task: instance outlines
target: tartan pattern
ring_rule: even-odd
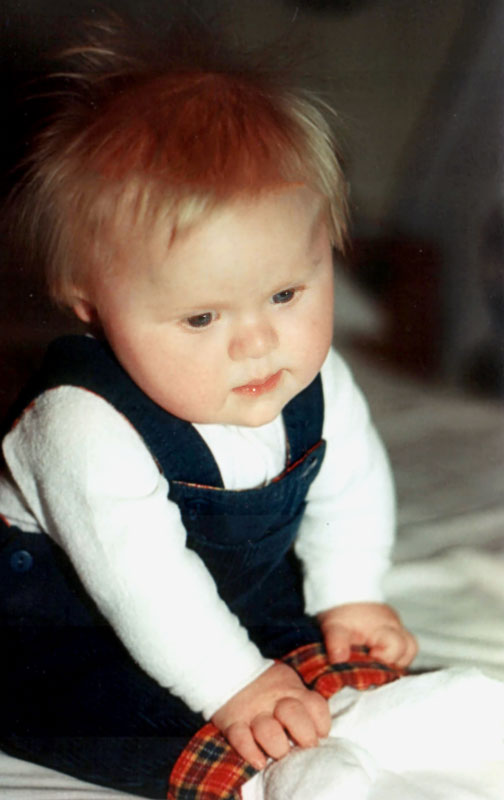
[[[327,699],[346,686],[359,690],[375,689],[404,675],[405,671],[393,666],[390,666],[372,659],[369,654],[368,648],[362,647],[352,647],[351,661],[338,664],[330,664],[322,644],[317,643],[303,646],[284,657],[282,660],[296,670],[308,688],[318,691],[323,697]]]
[[[171,772],[167,800],[241,800],[240,787],[258,771],[241,758],[212,723],[207,723],[192,738],[178,759]],[[372,689],[392,681],[404,675],[406,671],[374,661],[365,647],[352,647],[351,661],[340,664],[329,664],[322,643],[316,643],[303,646],[285,656],[282,660],[296,670],[308,688],[316,690],[326,699],[346,686],[361,690]]]
[[[235,750],[227,742],[224,737],[212,723],[206,723],[192,738],[178,759],[171,773],[167,800],[240,800],[240,786],[255,774],[257,770],[241,758]]]

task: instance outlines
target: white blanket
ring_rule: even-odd
[[[330,700],[333,719],[330,737],[309,751],[296,748],[282,761],[271,764],[242,789],[243,800],[400,800],[501,800],[504,795],[504,684],[486,677],[476,669],[455,668],[406,678],[376,690],[361,692],[346,688]]]

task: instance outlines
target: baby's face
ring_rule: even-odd
[[[179,234],[169,248],[155,243],[145,252],[130,251],[127,266],[105,280],[96,280],[87,298],[97,315],[111,347],[130,376],[152,400],[176,416],[194,422],[258,426],[273,420],[288,402],[313,380],[326,357],[332,338],[333,290],[332,255],[321,199],[305,187],[293,187],[252,199],[234,202],[218,210],[184,234]]]

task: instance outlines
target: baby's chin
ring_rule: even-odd
[[[233,418],[224,423],[245,427],[258,428],[273,422],[276,418],[280,416],[284,409],[306,386],[304,385],[294,388],[292,380],[289,387],[283,387],[283,389],[271,397],[265,398],[266,397],[259,398],[249,397],[241,398],[241,408],[236,410],[235,414],[231,414]],[[309,385],[310,381],[305,385]]]
[[[220,421],[216,424],[232,425],[232,426],[252,428],[259,428],[272,422],[281,414],[283,407],[279,409],[272,410],[268,412],[264,411],[254,411],[247,414],[241,414],[231,415]]]
[[[282,409],[280,411],[262,416],[258,416],[258,418],[252,421],[246,421],[239,423],[235,423],[236,425],[240,425],[243,427],[255,428],[259,428],[268,424],[274,421],[281,413]]]
[[[291,400],[304,389],[305,385],[299,385],[288,372],[284,371],[281,384],[269,393],[256,395],[252,392],[248,393],[236,393],[232,391],[219,403],[213,408],[207,405],[197,409],[191,409],[192,413],[187,415],[176,414],[182,418],[195,424],[224,425],[252,428],[259,428],[272,422],[281,415],[282,411]],[[311,378],[306,384],[311,383]]]
[[[274,421],[281,413],[287,402],[285,403],[265,403],[252,398],[243,399],[241,404],[246,407],[239,409],[230,409],[226,412],[213,415],[205,415],[200,424],[217,424],[251,428],[258,428]]]

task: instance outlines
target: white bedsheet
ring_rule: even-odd
[[[460,800],[461,796],[473,800],[501,800],[504,783],[504,683],[486,677],[478,669],[458,667],[407,678],[374,691],[362,692],[346,688],[330,700],[333,722],[330,737],[314,750],[295,749],[288,758],[272,764],[245,787],[243,793],[244,800],[335,800],[342,796],[346,800],[435,800]]]
[[[387,581],[388,598],[418,637],[421,650],[414,667],[477,667],[486,676],[504,681],[504,500],[502,482],[504,459],[504,415],[502,406],[421,387],[350,358],[387,444],[397,480],[399,508],[399,534],[396,563]],[[426,771],[391,772],[380,767],[379,780],[374,776],[373,793],[358,800],[500,800],[504,797],[504,761],[486,764],[484,774],[467,767],[428,776]],[[0,799],[5,800],[112,800],[126,795],[94,787],[0,754]],[[341,790],[326,794],[309,793],[310,800],[340,799]],[[368,765],[374,761],[362,750],[349,749],[348,758],[363,758]],[[273,800],[293,800],[292,796],[284,793]],[[294,753],[281,766],[287,770]],[[387,686],[375,694],[390,691]],[[301,753],[305,759],[314,754]]]

